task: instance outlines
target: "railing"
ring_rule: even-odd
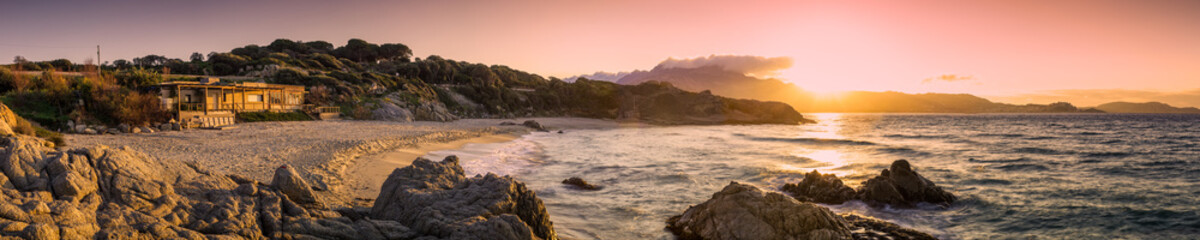
[[[179,103],[179,111],[204,111],[205,107],[203,103]]]
[[[340,107],[332,106],[317,106],[310,104],[303,104],[302,107],[303,111],[311,113],[340,113]]]

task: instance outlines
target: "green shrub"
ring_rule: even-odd
[[[308,115],[301,112],[285,112],[281,113],[271,112],[243,112],[236,115],[237,119],[242,122],[252,122],[275,121],[309,121],[314,120]]]
[[[115,74],[115,78],[117,83],[128,88],[137,89],[158,84],[162,82],[164,78],[160,73],[141,68],[135,68],[133,69],[120,71]]]

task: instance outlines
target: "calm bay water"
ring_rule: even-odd
[[[703,201],[732,181],[755,184],[766,190],[776,190],[785,183],[801,181],[804,173],[815,169],[825,173],[834,173],[855,187],[899,158],[911,160],[918,172],[961,198],[948,209],[872,209],[857,201],[828,206],[838,212],[853,212],[887,220],[949,239],[1037,238],[1042,239],[1200,239],[1200,115],[1066,114],[982,114],[976,115],[812,114],[820,123],[796,126],[770,125],[744,126],[695,126],[632,128],[608,130],[566,130],[565,134],[535,133],[507,143],[469,145],[464,149],[432,152],[429,157],[436,160],[446,155],[459,155],[468,174],[492,172],[512,175],[528,184],[543,199],[559,234],[565,239],[672,239],[663,229],[665,219]],[[606,188],[591,192],[568,189],[559,182],[575,175]]]

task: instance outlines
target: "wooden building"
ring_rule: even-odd
[[[304,99],[305,90],[303,86],[251,82],[231,84],[227,83],[220,83],[218,78],[204,78],[199,81],[172,81],[162,83],[156,86],[163,108],[174,113],[174,117],[186,126],[197,127],[217,127],[235,124],[235,114],[241,112],[288,112],[305,110]]]

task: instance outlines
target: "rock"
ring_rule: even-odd
[[[414,115],[416,120],[436,121],[445,122],[458,120],[459,118],[453,114],[450,113],[443,103],[437,101],[421,100],[418,105],[414,110]]]
[[[141,133],[142,131],[141,129],[136,127],[132,127],[131,129],[130,127],[128,133]]]
[[[603,187],[593,185],[578,177],[572,177],[562,181],[562,183],[584,190],[599,190]]]
[[[498,124],[501,126],[508,126],[517,125],[516,123],[508,121],[505,121]]]
[[[421,235],[443,238],[460,239],[487,235],[491,239],[539,239],[554,240],[558,238],[543,204],[533,191],[526,188],[525,184],[506,176],[502,177],[492,174],[467,178],[456,157],[450,156],[438,163],[419,157],[409,166],[394,170],[385,181],[370,213],[371,219],[396,221]]]
[[[378,105],[378,108],[372,110],[372,119],[377,120],[391,121],[402,122],[409,122],[413,121],[413,114],[408,110],[400,107],[392,103],[388,102],[383,102]]]
[[[523,126],[534,129],[538,131],[547,131],[547,129],[535,120],[527,120],[522,123]]]
[[[947,206],[955,201],[956,197],[914,171],[907,160],[896,160],[890,168],[882,171],[880,175],[866,181],[863,186],[858,189],[858,198],[871,205],[876,206],[887,204],[895,207],[908,208],[915,207],[918,202],[925,202],[939,205]]]
[[[815,170],[806,174],[804,179],[798,184],[785,184],[780,190],[791,195],[800,201],[830,204],[841,204],[846,201],[853,200],[856,194],[855,190],[844,185],[842,181],[833,174],[822,174]]]
[[[49,181],[43,173],[45,151],[46,152],[53,150],[45,147],[44,141],[35,137],[21,135],[17,136],[0,139],[0,146],[3,146],[6,151],[0,153],[0,169],[8,178],[8,179],[17,190],[28,191],[42,191],[47,190]]]
[[[712,198],[698,205],[690,207],[681,215],[668,219],[667,228],[681,239],[849,239],[851,235],[850,228],[843,219],[828,209],[812,203],[804,203],[778,193],[763,191],[753,186],[732,182],[719,192],[713,194]]]
[[[328,185],[325,180],[325,176],[323,175],[318,174],[314,174],[313,180],[312,189],[318,191],[327,191],[330,189]]]
[[[276,169],[271,184],[272,187],[280,191],[290,199],[298,204],[304,205],[308,208],[317,209],[324,209],[324,204],[319,201],[314,194],[310,185],[291,167],[287,165],[283,165]]]
[[[82,132],[82,133],[87,134],[98,134],[100,133],[91,128],[85,128]]]
[[[902,227],[896,224],[868,217],[864,217],[852,214],[844,214],[840,216],[852,227],[852,239],[898,239],[921,240],[936,240],[936,238],[926,233],[907,228]]]
[[[125,133],[129,133],[130,132],[132,128],[131,129],[130,125],[123,123],[122,123],[117,126],[117,129],[121,132]]]
[[[562,130],[557,131],[558,134],[562,134],[565,132]]]
[[[144,133],[151,133],[155,132],[155,130],[149,127],[145,127],[145,126],[143,127],[139,127],[140,131]]]
[[[17,125],[20,117],[13,113],[5,104],[0,104],[0,135],[7,136],[14,135],[15,133],[12,127]]]
[[[165,123],[158,125],[159,130],[162,131],[168,131],[172,130],[171,124],[169,123]]]

